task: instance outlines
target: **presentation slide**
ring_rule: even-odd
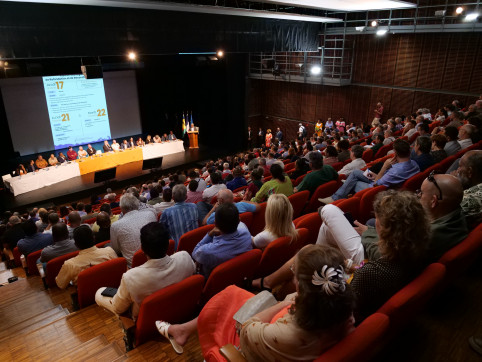
[[[111,139],[111,134],[103,79],[85,79],[83,75],[68,75],[66,76],[54,76],[42,77],[53,139],[54,149],[61,149],[71,146],[82,145]]]

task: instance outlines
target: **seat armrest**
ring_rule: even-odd
[[[221,354],[227,361],[232,362],[246,362],[245,358],[242,354],[235,346],[231,344],[228,344],[220,348],[220,352]]]

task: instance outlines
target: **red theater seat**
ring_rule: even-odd
[[[239,215],[240,221],[244,223],[248,228],[248,230],[253,220],[253,213],[251,212],[246,212]]]
[[[306,175],[305,173],[304,175],[302,175],[297,178],[296,179],[293,183],[294,188],[295,187],[299,185]]]
[[[373,212],[373,203],[377,194],[387,189],[387,186],[378,186],[373,188],[369,188],[363,195],[360,200],[360,206],[359,210],[358,221],[364,224],[370,218],[374,217]]]
[[[304,211],[305,213],[309,213],[313,212],[317,210],[321,204],[318,200],[320,198],[324,198],[328,197],[332,195],[336,192],[339,187],[340,183],[337,181],[330,181],[328,182],[317,187],[317,188],[311,197]]]
[[[293,219],[297,218],[300,215],[308,200],[311,193],[307,190],[305,190],[300,192],[295,193],[288,197],[289,200],[293,208]]]
[[[264,229],[265,225],[265,215],[266,207],[267,203],[265,202],[258,205],[260,206],[259,210],[254,213],[253,216],[253,222],[252,222],[250,227],[249,228],[250,234],[254,236],[256,235]]]
[[[264,250],[258,267],[255,272],[254,278],[264,277],[274,272],[293,256],[296,252],[297,243],[291,240],[291,237],[281,237],[271,242]]]
[[[242,191],[248,188],[246,187],[248,186],[242,186],[238,188],[233,191],[233,193],[241,192]]]
[[[297,162],[290,162],[292,163],[287,163],[284,168],[284,171],[287,172],[291,170],[295,169],[296,163]]]
[[[47,262],[46,271],[46,282],[49,288],[52,288],[57,286],[55,279],[57,276],[65,261],[78,255],[79,251],[75,251],[70,253],[57,257]]]
[[[219,265],[213,270],[205,284],[201,299],[204,305],[210,298],[230,285],[242,286],[244,280],[252,280],[255,271],[258,266],[261,259],[262,251],[258,249],[253,249]]]
[[[208,232],[214,228],[214,225],[207,225],[200,227],[190,231],[182,235],[179,241],[177,251],[181,251],[184,250],[191,254],[196,246],[204,237]]]
[[[142,250],[143,249],[139,249],[133,256],[131,267],[134,268],[143,264],[148,260],[146,255],[145,254]],[[175,248],[175,241],[171,239],[169,241],[169,245],[166,254],[171,256],[174,252]]]
[[[15,247],[12,252],[15,262],[15,263],[17,267],[21,267],[22,266],[21,261],[21,255],[18,249],[18,247]]]
[[[109,260],[86,269],[79,273],[77,283],[77,291],[79,308],[87,307],[95,302],[95,294],[98,289],[102,287],[109,287],[118,288],[123,274],[127,271],[127,262],[125,258],[118,258]]]
[[[370,149],[366,149],[363,153],[362,158],[367,164],[372,160],[373,156],[373,150],[369,148]]]
[[[393,143],[390,143],[390,144],[383,146],[378,150],[374,157],[375,160],[383,157],[386,156],[389,151],[393,149]]]
[[[303,216],[299,218],[294,221],[295,226],[298,230],[303,228],[307,230],[308,234],[306,237],[306,244],[315,244],[317,239],[320,227],[321,227],[322,221],[317,211]]]
[[[352,197],[348,199],[346,199],[336,200],[338,201],[335,205],[338,207],[345,213],[349,212],[353,217],[354,221],[359,219],[360,211],[359,213],[360,207],[360,198],[356,197]]]
[[[43,250],[39,250],[28,254],[28,255],[26,259],[28,274],[31,276],[35,275],[39,275],[39,272],[36,265],[37,260],[40,258],[41,252]]]

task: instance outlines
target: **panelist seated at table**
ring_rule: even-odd
[[[154,142],[152,138],[151,135],[147,135],[145,142],[146,145],[151,143],[155,143]]]
[[[28,172],[34,172],[39,170],[37,169],[39,169],[35,163],[35,161],[33,160],[31,160],[28,167],[27,168]]]
[[[140,136],[136,142],[136,146],[141,147],[145,145],[145,143],[142,139]]]
[[[35,162],[36,165],[39,169],[46,168],[48,165],[47,161],[44,159],[43,159],[42,155],[38,155],[38,157],[36,161]]]
[[[67,157],[69,161],[72,161],[77,159],[78,155],[76,151],[74,150],[72,146],[71,145],[68,149],[67,153]]]
[[[95,155],[97,151],[96,150],[91,144],[88,144],[87,150],[86,150],[88,155],[91,156]]]
[[[27,171],[24,166],[23,164],[19,164],[15,171],[14,172],[14,176],[19,176],[23,175],[27,173]]]
[[[81,158],[85,158],[89,155],[88,154],[86,150],[84,150],[82,146],[79,146],[78,155],[79,159]]]
[[[130,148],[128,141],[125,139],[124,139],[120,146],[120,149],[123,150],[128,150],[126,149]]]
[[[155,135],[154,140],[153,138],[154,142],[155,143],[160,143],[161,141],[161,137],[159,135]]]
[[[59,152],[58,159],[57,157],[58,163],[62,164],[62,163],[66,162],[66,158],[64,154],[61,152]]]
[[[103,149],[105,153],[108,152],[112,152],[113,150],[111,146],[110,145],[106,139],[104,142]]]
[[[132,148],[133,148],[137,145],[136,144],[133,138],[133,137],[130,137],[130,139],[128,143],[129,143],[129,147]]]
[[[54,166],[58,164],[58,161],[54,154],[51,154],[49,159],[48,162],[50,166]]]
[[[170,133],[168,137],[168,139],[169,141],[174,140],[176,140],[177,139],[173,132],[174,131],[170,131]]]
[[[162,136],[161,141],[161,142],[165,142],[168,141],[168,136],[166,133]]]
[[[118,152],[120,149],[120,145],[116,142],[115,138],[112,142],[112,143],[111,147],[113,151]]]

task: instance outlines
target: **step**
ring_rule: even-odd
[[[101,350],[108,345],[108,340],[104,335],[100,335],[87,341],[78,346],[77,347],[58,357],[59,360],[72,362],[81,360],[86,357],[93,353],[95,353]]]
[[[23,278],[19,278],[19,280],[15,282],[0,287],[0,308],[2,308],[8,304],[14,302],[19,299],[23,299],[25,297],[30,294],[42,292],[41,282],[38,286],[35,282]]]
[[[111,343],[95,353],[90,354],[87,358],[77,360],[77,361],[88,362],[93,362],[97,361],[101,362],[108,361],[112,361],[117,359],[120,357],[125,357],[123,352],[120,348],[116,343]]]
[[[44,292],[34,293],[18,299],[5,305],[0,305],[2,312],[2,328],[6,329],[33,317],[37,316],[55,307],[50,297]]]
[[[64,317],[69,314],[68,310],[63,308],[59,305],[46,311],[45,311],[31,318],[25,320],[12,326],[7,329],[2,329],[0,332],[0,342],[6,339],[14,337],[14,338],[18,338],[18,336],[38,329],[43,327]]]

